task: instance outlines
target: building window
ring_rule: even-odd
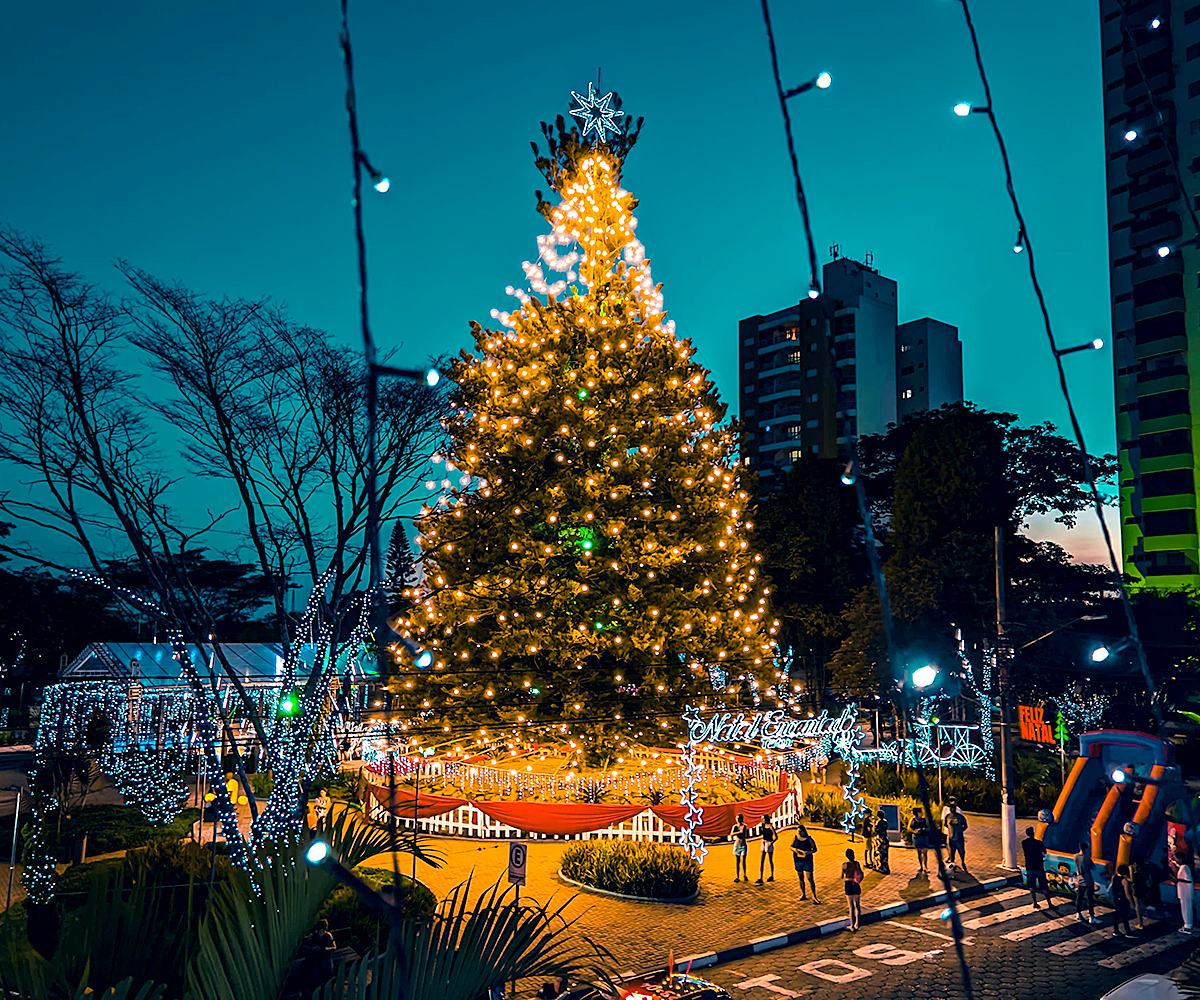
[[[811,352],[815,352],[818,348],[818,344],[814,341],[809,344],[808,350]]]
[[[902,399],[909,399],[913,398],[913,389],[906,389],[902,391],[901,396]]]
[[[811,393],[808,397],[808,403],[814,403],[818,402],[819,397],[819,393]]]
[[[751,462],[751,456],[746,456],[743,461],[744,466],[750,466]]]
[[[745,386],[743,390],[745,394],[753,394],[755,391],[755,386],[752,384]]]
[[[1144,420],[1189,413],[1189,393],[1187,389],[1157,394],[1139,399],[1138,404],[1139,417]]]
[[[806,421],[806,429],[813,429],[819,426],[819,421],[816,419],[810,419]]]
[[[1144,534],[1151,536],[1180,535],[1196,534],[1196,514],[1193,509],[1165,511],[1144,512],[1142,517]]]
[[[1195,486],[1193,470],[1189,469],[1183,469],[1141,474],[1142,497],[1153,497],[1194,494]]]
[[[755,343],[755,337],[746,337],[743,342],[744,346],[753,346]]]
[[[744,370],[753,370],[755,366],[755,361],[748,361],[744,363]]]
[[[901,344],[900,347],[900,352],[905,353],[911,350],[913,345],[909,344]]]
[[[818,373],[818,370],[814,368],[806,370],[806,377],[811,378],[816,377]]]
[[[915,369],[913,365],[908,365],[901,369],[901,376],[908,375],[912,375]]]
[[[1200,5],[1189,8],[1184,15],[1184,24],[1190,24],[1200,18]]]
[[[744,417],[751,417],[755,416],[755,410],[751,408],[744,411]]]

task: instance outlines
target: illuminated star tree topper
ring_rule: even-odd
[[[578,103],[578,107],[570,109],[570,114],[580,119],[583,125],[583,136],[585,140],[593,131],[601,144],[607,142],[609,131],[615,136],[621,134],[622,128],[616,119],[623,117],[625,113],[612,105],[613,93],[609,93],[600,98],[596,96],[593,82],[589,82],[588,94],[586,98],[573,91],[571,96]]]

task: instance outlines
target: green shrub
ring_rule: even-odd
[[[247,776],[249,785],[256,799],[260,800],[269,798],[273,791],[274,783],[273,777],[269,774],[265,772],[250,774]]]
[[[318,789],[324,788],[331,798],[350,801],[357,800],[360,777],[358,772],[351,770],[341,770],[335,774],[323,777],[313,785],[314,793],[312,797],[314,799]]]
[[[369,909],[358,894],[348,886],[337,886],[322,905],[318,917],[327,921],[339,947],[352,947],[360,956],[380,950],[386,943],[388,931],[384,918],[376,911]],[[436,907],[436,897],[425,885],[402,875],[397,885],[393,871],[382,869],[358,868],[355,873],[376,890],[385,885],[393,885],[402,918],[408,920],[425,920],[431,917]]]
[[[193,824],[200,816],[200,810],[193,808],[184,809],[171,823],[163,825],[151,825],[134,806],[101,805],[88,807],[64,818],[59,843],[61,856],[69,855],[71,845],[86,832],[88,837],[87,851],[90,856],[135,848],[158,842],[180,840],[187,836]]]
[[[567,878],[603,890],[656,899],[678,899],[691,896],[697,891],[701,870],[699,865],[680,848],[662,844],[611,840],[586,840],[572,843],[563,851],[561,869]]]

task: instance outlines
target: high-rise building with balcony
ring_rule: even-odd
[[[747,317],[739,323],[740,400],[743,462],[768,480],[806,454],[827,458],[842,455],[848,436],[881,433],[901,419],[948,402],[962,402],[962,355],[956,327],[925,318],[897,327],[897,285],[869,266],[840,256],[823,267],[824,295],[771,314]]]
[[[1200,408],[1200,248],[1190,242],[1196,235],[1187,199],[1200,208],[1200,5],[1186,0],[1100,0],[1111,287],[1122,548],[1125,573],[1141,585],[1168,588],[1200,585],[1197,521],[1197,437]],[[1181,166],[1186,190],[1181,191],[1171,157]]]

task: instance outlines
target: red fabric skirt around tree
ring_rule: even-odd
[[[470,800],[421,792],[418,798],[409,788],[397,787],[393,789],[371,785],[370,790],[379,805],[402,818],[432,818],[469,804],[493,819],[524,832],[563,836],[602,830],[636,816],[648,807],[644,804],[620,805],[578,803],[570,804],[535,801],[500,801]],[[737,814],[744,814],[748,826],[755,826],[780,806],[790,792],[784,790],[756,799],[727,804],[701,806],[702,820],[696,832],[703,838],[728,837]],[[681,805],[649,807],[663,822],[678,829],[684,828],[687,810]]]

